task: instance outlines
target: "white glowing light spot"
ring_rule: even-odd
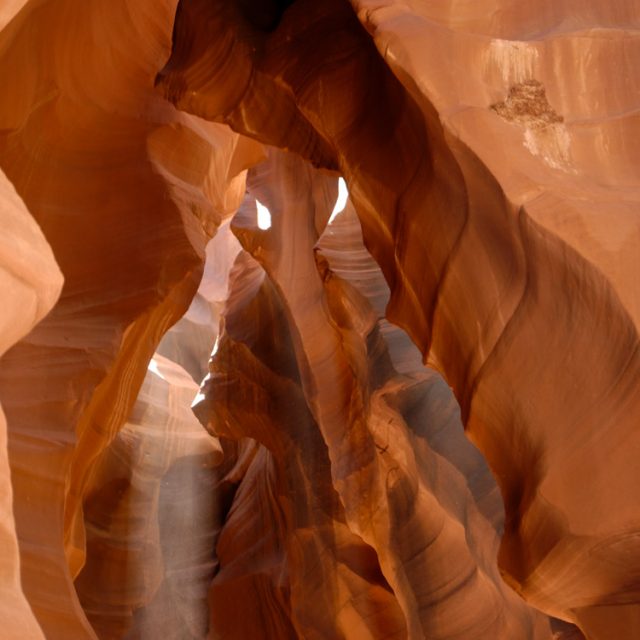
[[[191,404],[191,408],[193,409],[194,407],[205,399],[205,395],[201,392],[198,392]]]
[[[335,204],[334,208],[329,219],[328,223],[331,224],[337,215],[343,211],[346,205],[349,194],[346,184],[343,178],[338,178],[338,197]]]
[[[257,222],[258,226],[261,230],[268,230],[271,226],[271,215],[269,209],[256,199],[257,218]]]
[[[158,367],[157,362],[153,359],[152,358],[148,365],[148,371],[156,375],[162,379],[165,380],[165,378],[160,371]]]
[[[200,388],[197,394],[190,405],[192,409],[199,403],[203,401],[206,397],[203,391],[205,387],[207,382],[211,379],[211,372],[209,372],[202,381]],[[212,357],[215,355],[218,349],[219,339],[219,335],[216,339],[211,356]]]

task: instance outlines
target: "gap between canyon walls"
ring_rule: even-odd
[[[437,375],[424,369],[410,342],[404,342],[402,332],[378,325],[388,293],[381,273],[362,246],[360,228],[351,205],[325,230],[335,197],[326,195],[335,180],[313,170],[296,155],[271,149],[268,161],[248,172],[248,196],[232,224],[246,252],[243,268],[238,267],[220,342],[196,412],[216,435],[229,438],[255,437],[273,456],[276,475],[287,489],[271,492],[286,499],[282,524],[276,528],[284,558],[273,566],[276,573],[286,567],[291,587],[285,609],[298,637],[448,637],[462,634],[468,638],[519,636],[529,638],[545,638],[545,619],[528,609],[501,583],[495,561],[502,512],[485,464],[464,438],[453,397]],[[261,577],[249,564],[239,576],[230,567],[242,562],[242,554],[228,542],[220,549],[222,569],[214,581],[211,602],[214,630],[259,623],[234,607],[245,581]],[[272,225],[267,231],[257,228],[257,201],[270,210]],[[317,567],[317,579],[310,580],[309,564]],[[362,576],[384,575],[367,584]],[[243,514],[253,513],[246,498]],[[299,409],[293,400],[298,394],[303,401]]]
[[[0,75],[10,89],[0,96],[0,168],[17,190],[8,207],[38,224],[45,237],[29,232],[27,244],[44,257],[48,243],[64,278],[64,289],[50,314],[0,359],[0,402],[5,413],[22,590],[46,638],[53,640],[221,635],[327,638],[385,637],[543,640],[562,629],[531,607],[579,624],[591,640],[635,640],[640,633],[640,554],[636,488],[640,483],[638,308],[633,288],[621,280],[635,270],[613,258],[621,246],[575,242],[600,238],[605,223],[633,249],[628,222],[606,210],[597,227],[582,209],[585,176],[572,164],[570,99],[560,106],[551,76],[510,78],[535,67],[533,45],[470,35],[470,49],[419,12],[465,21],[457,3],[354,1],[145,0],[17,0],[20,12],[0,33]],[[461,49],[473,58],[504,61],[492,90],[482,89],[476,113],[457,98],[444,107],[432,87],[455,67],[474,77],[456,84],[474,86],[478,69],[455,58]],[[553,2],[554,11],[535,11],[546,50],[565,51],[573,75],[578,40],[610,43],[594,51],[626,61],[635,36],[625,29],[624,41],[586,32],[556,41],[542,18],[565,15],[572,7]],[[2,630],[17,640],[41,638],[22,597],[9,504],[5,499],[8,579],[17,617]],[[525,186],[537,201],[518,196],[477,142],[492,148],[497,131],[514,166],[526,156]],[[506,509],[499,570],[526,603],[503,584],[496,564],[502,508],[484,460],[462,434],[458,409],[445,383],[421,364],[422,354],[445,375],[460,404],[465,427],[493,469]],[[609,152],[600,160],[617,179],[612,197],[624,201],[636,156]],[[580,0],[593,10],[579,13],[600,26],[632,23],[628,8],[611,17],[597,0]],[[333,229],[327,226],[339,173],[349,182],[351,201]],[[222,326],[196,408],[207,434],[187,406],[201,380],[219,316]],[[548,164],[562,189],[574,188],[573,211],[547,195]],[[493,133],[475,139],[448,118],[453,109],[477,130]],[[618,107],[623,91],[613,86],[611,98],[574,101]],[[390,294],[386,315],[409,333],[420,354],[381,316]],[[501,13],[479,2],[466,8],[489,16]],[[209,265],[196,296],[208,240]],[[257,221],[258,201],[273,214]],[[353,275],[352,257],[368,277]],[[253,616],[242,605],[253,594]]]
[[[95,640],[96,636],[79,603],[73,582],[84,564],[86,537],[83,503],[94,491],[101,460],[129,416],[147,372],[147,365],[165,331],[183,316],[195,294],[202,271],[205,245],[225,216],[232,215],[244,193],[244,169],[260,158],[258,146],[219,125],[213,125],[178,111],[153,90],[154,76],[169,57],[175,2],[69,2],[28,2],[0,34],[0,75],[11,88],[0,99],[0,165],[46,237],[64,277],[64,288],[53,310],[33,331],[3,355],[0,371],[0,394],[8,425],[8,442],[22,588],[42,630],[49,640]]]
[[[340,171],[344,175],[361,222],[365,244],[382,269],[391,291],[387,317],[405,329],[429,361],[442,371],[460,403],[467,432],[486,457],[501,487],[507,518],[499,561],[507,581],[531,603],[547,613],[579,623],[592,639],[600,639],[619,611],[634,617],[625,594],[633,577],[622,561],[625,551],[615,542],[621,534],[637,552],[627,508],[607,512],[607,506],[628,500],[623,470],[632,468],[633,447],[623,451],[605,437],[610,428],[631,434],[640,399],[629,392],[640,378],[640,363],[637,332],[630,315],[598,267],[528,215],[525,208],[509,200],[494,175],[463,141],[442,125],[434,107],[398,63],[391,72],[348,2],[299,0],[283,11],[272,12],[268,28],[258,28],[236,4],[205,0],[182,0],[177,11],[171,59],[157,79],[158,88],[181,109],[229,125],[235,130],[263,142],[295,152],[318,167]],[[591,472],[604,441],[621,464],[607,482]],[[599,447],[576,446],[575,428],[579,423],[582,434]],[[361,9],[360,18],[375,33],[374,10]],[[589,503],[608,513],[607,522],[584,510]],[[592,336],[613,333],[620,339],[593,344]],[[605,582],[599,578],[604,565],[615,568]],[[580,398],[589,396],[591,411],[586,415]],[[410,633],[417,633],[419,622],[408,617]],[[344,480],[332,459],[334,481]],[[633,638],[633,623],[620,637]],[[589,563],[576,563],[581,554],[589,555]],[[322,432],[331,451],[331,432]],[[560,568],[569,565],[571,578]]]

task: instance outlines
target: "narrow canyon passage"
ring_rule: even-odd
[[[638,503],[640,444],[640,313],[639,126],[640,12],[634,3],[544,2],[538,7],[498,0],[466,5],[415,0],[112,0],[13,0],[0,10],[0,72],[10,90],[0,97],[0,210],[8,232],[0,245],[1,283],[10,303],[0,324],[0,401],[7,426],[0,422],[0,474],[6,557],[0,590],[8,640],[282,638],[367,638],[633,640],[640,635],[640,511]]]

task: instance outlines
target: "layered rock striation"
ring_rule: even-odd
[[[638,110],[640,9],[632,0],[607,4],[591,0],[532,3],[492,0],[473,3],[380,0],[180,1],[13,0],[0,7],[0,74],[7,89],[0,97],[0,285],[8,301],[0,316],[0,399],[7,422],[0,424],[1,610],[8,639],[177,638],[573,638],[633,640],[640,635],[640,466],[640,299]],[[349,201],[336,217],[337,176],[348,184]]]
[[[38,323],[56,302],[63,284],[63,278],[47,241],[6,176],[0,171],[0,219],[3,231],[0,241],[0,292],[4,305],[0,320],[0,356]],[[13,504],[14,494],[7,449],[7,425],[4,412],[0,405],[0,616],[3,621],[2,634],[8,640],[42,640],[44,636],[23,593],[20,572],[20,557],[16,534]]]
[[[493,486],[488,472],[468,443],[456,447],[455,438],[464,439],[456,422],[453,397],[425,371],[413,378],[397,376],[377,323],[377,317],[366,298],[329,269],[326,257],[313,249],[332,209],[328,178],[314,172],[293,155],[271,152],[267,162],[250,172],[247,199],[234,220],[234,229],[243,245],[265,272],[254,266],[256,283],[251,287],[244,276],[237,284],[242,296],[237,302],[232,291],[219,347],[197,413],[206,416],[216,435],[235,438],[252,437],[264,446],[289,480],[274,494],[285,498],[281,563],[289,570],[291,624],[299,637],[452,637],[550,638],[546,618],[528,610],[502,582],[495,562],[498,540],[492,496],[482,494]],[[361,576],[374,571],[383,576],[388,603],[375,616],[359,602],[372,606],[374,596],[341,590],[327,592],[333,582],[325,577],[322,597],[313,593],[305,597],[305,564],[321,556],[340,577],[344,543],[339,536],[331,549],[294,531],[323,529],[322,525],[311,526],[308,515],[296,525],[300,505],[313,505],[312,498],[299,491],[309,486],[322,495],[333,495],[332,514],[365,548],[353,551],[349,568]],[[271,228],[257,229],[255,199],[271,211]],[[438,429],[449,428],[448,446],[435,451]],[[293,402],[295,386],[304,406],[310,415],[302,420]],[[274,426],[266,421],[260,406],[273,411]],[[292,550],[289,537],[309,547]],[[311,619],[308,601],[319,602]],[[316,466],[323,450],[327,453],[323,467]],[[223,564],[213,588],[226,572]],[[296,461],[303,466],[295,475]]]
[[[87,560],[75,583],[83,607],[99,638],[206,637],[206,594],[215,569],[212,552],[215,530],[215,469],[222,460],[222,450],[218,441],[207,434],[189,408],[198,388],[185,369],[156,353],[151,362],[131,414],[98,462],[84,505],[84,519],[87,532]]]
[[[241,8],[188,0],[178,10],[172,58],[158,79],[167,96],[182,108],[209,118],[223,119],[238,130],[299,153],[320,167],[339,168],[347,180],[363,229],[365,244],[382,268],[391,290],[388,318],[404,327],[429,361],[442,372],[456,394],[468,434],[485,455],[501,487],[507,516],[499,562],[507,579],[529,602],[555,616],[580,623],[591,637],[634,637],[638,622],[636,563],[638,520],[635,492],[640,441],[637,436],[639,361],[637,318],[637,174],[632,141],[637,135],[636,67],[629,66],[636,46],[637,11],[631,4],[616,12],[591,2],[574,26],[562,21],[571,8],[525,13],[509,7],[491,14],[483,4],[477,10],[431,9],[429,3],[338,2],[296,2],[265,28]],[[583,51],[596,61],[613,55],[624,71],[604,77],[597,63],[577,69],[572,63]],[[264,115],[280,103],[296,107],[278,119]],[[447,69],[475,70],[467,84]],[[211,35],[224,28],[225,44]],[[505,20],[486,21],[484,15],[503,15]]]
[[[9,451],[24,590],[47,638],[96,638],[72,586],[84,563],[86,545],[82,507],[102,452],[109,446],[128,417],[156,346],[167,329],[185,313],[196,291],[202,272],[206,243],[224,217],[232,214],[244,192],[243,169],[254,161],[257,149],[223,126],[206,123],[179,112],[153,90],[154,76],[169,55],[175,3],[114,3],[28,2],[0,34],[0,73],[10,90],[0,102],[0,164],[42,229],[66,280],[61,298],[45,321],[4,356],[0,369],[0,396],[9,422]]]

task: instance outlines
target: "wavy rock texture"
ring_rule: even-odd
[[[214,568],[212,555],[214,528],[215,475],[213,469],[222,461],[222,450],[217,440],[208,435],[189,409],[198,386],[180,366],[156,354],[152,360],[132,413],[98,463],[91,493],[86,497],[84,507],[87,530],[87,561],[76,582],[80,600],[99,638],[187,638],[202,638],[207,634],[206,595]]]
[[[287,582],[281,570],[271,574],[271,584],[287,583],[278,594],[286,615],[299,637],[381,637],[549,638],[548,622],[524,606],[502,582],[496,567],[498,498],[489,475],[479,456],[465,440],[447,387],[425,373],[413,379],[395,375],[373,311],[366,299],[328,269],[327,260],[312,250],[328,218],[335,196],[335,180],[313,172],[297,156],[271,151],[269,162],[252,171],[248,183],[249,197],[232,223],[237,236],[267,274],[260,285],[261,270],[255,265],[252,285],[248,274],[236,279],[237,299],[232,296],[224,318],[224,331],[198,413],[208,419],[216,435],[254,438],[268,450],[252,464],[264,467],[260,479],[244,478],[218,545],[221,569],[212,586],[212,611],[229,624],[231,591],[255,574],[261,556],[254,549],[226,542],[225,532],[249,517],[255,501],[267,504],[270,486],[278,535],[270,546],[274,566],[285,565]],[[358,577],[380,574],[380,589],[387,603],[374,618],[370,609],[377,600],[344,571],[344,544],[354,547],[347,565]],[[303,491],[308,486],[333,500],[320,511],[335,514],[331,523],[309,521],[315,499]],[[320,556],[324,563],[321,595],[307,591],[308,564]],[[271,229],[257,230],[255,197],[271,211]],[[332,546],[318,534],[333,527],[335,539]],[[450,430],[451,436],[442,438],[438,454],[434,451],[440,430]],[[218,603],[224,603],[224,617],[217,612]],[[322,602],[310,612],[307,602]],[[298,528],[317,535],[295,533]],[[478,506],[485,499],[485,514]],[[335,528],[343,521],[340,536]]]
[[[72,581],[84,564],[85,546],[82,502],[91,489],[97,461],[127,418],[156,346],[165,331],[184,314],[197,288],[202,271],[205,244],[225,215],[234,211],[245,190],[243,168],[258,158],[255,144],[246,144],[224,126],[208,124],[178,112],[153,91],[154,76],[169,54],[175,3],[82,2],[29,2],[0,35],[0,74],[11,89],[0,101],[0,164],[46,235],[66,280],[61,299],[43,324],[4,356],[0,371],[0,395],[9,423],[9,451],[25,593],[48,639],[96,638],[78,601]]]
[[[0,285],[10,291],[0,324],[0,398],[6,418],[10,482],[0,439],[3,634],[57,639],[176,638],[578,638],[600,640],[640,638],[640,431],[639,151],[640,9],[637,2],[479,0],[473,3],[417,0],[112,0],[6,0],[0,8],[0,205]],[[327,228],[340,173],[349,184],[350,204]],[[196,411],[215,437],[196,425],[188,407],[214,350]],[[257,226],[258,200],[272,211],[270,229]]]
[[[0,171],[0,218],[3,231],[0,240],[0,295],[3,301],[3,309],[0,315],[0,355],[31,330],[34,325],[43,318],[55,303],[61,291],[63,279],[50,247],[13,187],[4,174]],[[22,590],[20,575],[20,563],[13,511],[13,495],[7,450],[7,426],[3,410],[0,406],[0,550],[0,618],[2,622],[2,636],[8,640],[40,640],[44,637]]]
[[[190,409],[199,389],[194,380],[204,378],[208,359],[217,338],[218,315],[227,297],[229,272],[241,247],[226,221],[207,245],[204,275],[189,309],[177,324],[166,333],[152,359],[135,404],[128,419],[99,460],[92,487],[83,503],[87,530],[87,561],[75,583],[83,607],[99,638],[205,638],[208,627],[207,591],[218,563],[214,552],[221,525],[229,508],[225,478],[238,466],[235,443],[227,443],[224,457],[219,440],[208,435]]]
[[[415,433],[412,447],[423,455],[419,458],[432,467],[442,467],[442,459],[446,460],[461,473],[477,506],[499,535],[503,533],[504,511],[497,486],[478,450],[464,437],[458,406],[444,380],[432,369],[422,366],[421,354],[405,333],[382,317],[389,297],[389,290],[379,268],[363,246],[361,228],[354,209],[350,201],[344,210],[323,233],[317,245],[327,259],[332,271],[349,282],[361,292],[380,315],[378,326],[386,344],[395,370],[415,380],[410,383],[405,379],[397,393],[400,401],[393,404],[403,406],[402,414],[408,425]],[[585,638],[575,626],[553,618],[550,620],[555,640],[579,640]],[[433,465],[434,454],[440,464]]]
[[[387,316],[405,328],[431,363],[442,371],[457,397],[468,434],[483,452],[499,482],[507,512],[499,562],[506,578],[532,604],[553,615],[578,623],[590,638],[635,638],[640,626],[638,583],[640,519],[634,487],[638,486],[640,353],[638,349],[638,243],[637,106],[637,5],[588,2],[525,7],[509,2],[478,3],[461,9],[453,4],[331,1],[320,4],[302,0],[266,15],[240,4],[184,0],[178,8],[172,58],[158,80],[166,95],[182,108],[208,118],[222,119],[241,132],[295,151],[322,167],[340,169],[348,182],[368,248],[380,264],[392,291]],[[612,59],[621,73],[610,72]]]
[[[205,387],[206,396],[196,411],[210,418],[210,427],[227,438],[246,442],[247,436],[259,442],[237,490],[216,547],[220,569],[212,584],[210,596],[212,637],[324,638],[329,637],[406,637],[404,618],[379,567],[374,550],[348,528],[338,495],[331,484],[329,454],[305,399],[284,306],[275,288],[257,263],[244,253],[239,256],[224,317],[225,330],[211,364],[211,376]],[[249,611],[245,605],[248,592],[255,606]],[[266,407],[266,411],[255,411],[258,405]]]
[[[504,511],[497,485],[482,456],[464,435],[458,406],[449,387],[439,374],[429,367],[423,366],[420,352],[404,332],[384,319],[384,312],[390,293],[380,269],[364,247],[361,228],[353,204],[348,200],[346,207],[323,232],[316,246],[334,274],[349,283],[365,297],[378,317],[377,326],[387,348],[394,370],[405,377],[404,384],[406,388],[398,395],[404,395],[409,405],[403,415],[414,414],[409,422],[427,442],[429,447],[452,464],[462,473],[478,507],[497,532],[502,534],[504,522]]]

